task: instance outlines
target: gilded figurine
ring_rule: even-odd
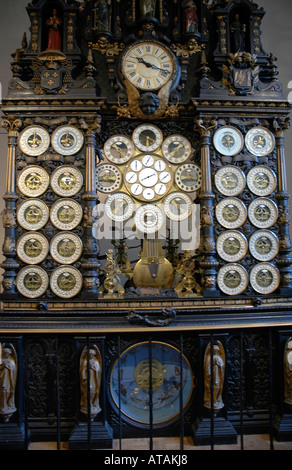
[[[87,416],[89,410],[90,418],[92,421],[101,410],[99,399],[101,382],[102,366],[102,360],[99,348],[94,344],[92,349],[91,347],[87,354],[87,346],[83,350],[80,359],[80,366],[79,370],[80,378],[80,393],[81,391],[80,408],[81,412]],[[87,396],[89,395],[90,400],[89,407]],[[88,376],[89,378],[89,386],[88,383]]]
[[[17,355],[15,349],[11,343],[8,348],[4,344],[0,345],[1,352],[0,369],[0,413],[1,417],[4,422],[8,422],[11,417],[16,410],[15,401],[15,389],[17,376],[18,364],[17,359]]]
[[[222,398],[222,394],[224,381],[225,367],[225,353],[222,345],[220,341],[217,341],[213,346],[213,384],[212,382],[213,390],[213,408],[215,412],[216,412],[224,407],[224,404]],[[204,407],[211,409],[212,405],[211,400],[211,375],[212,371],[211,360],[211,347],[210,342],[206,349],[204,359]]]

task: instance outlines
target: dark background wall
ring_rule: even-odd
[[[258,0],[258,6],[263,7],[266,12],[262,22],[262,42],[264,50],[268,53],[272,53],[277,59],[277,63],[279,71],[279,78],[282,83],[283,87],[284,98],[289,99],[289,91],[290,93],[290,100],[292,104],[292,64],[291,60],[292,46],[292,30],[291,26],[292,14],[292,0]],[[30,39],[29,20],[26,10],[29,0],[0,0],[0,83],[3,97],[7,96],[8,83],[11,77],[10,65],[11,61],[11,55],[16,49],[21,47],[21,42],[24,32],[26,32],[28,40]],[[0,127],[0,217],[2,217],[4,206],[4,202],[2,198],[5,192],[6,160],[7,148],[7,134],[5,130]],[[288,190],[292,195],[292,126],[286,133],[286,161],[288,185]],[[0,222],[0,263],[2,259],[2,248],[3,232],[1,220]],[[290,201],[290,208],[292,203],[292,198]]]

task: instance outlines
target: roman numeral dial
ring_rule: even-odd
[[[174,59],[170,51],[162,45],[152,42],[141,42],[132,46],[127,50],[122,60],[122,71],[124,78],[128,79],[135,87],[143,91],[150,90],[157,90],[167,83],[173,76],[175,69]]]

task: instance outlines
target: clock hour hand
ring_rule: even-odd
[[[158,70],[159,70],[165,74],[169,74],[170,72],[168,70],[164,70],[155,65],[145,61],[143,58],[136,57],[136,58],[138,61],[138,62],[143,64],[148,68],[152,68]]]

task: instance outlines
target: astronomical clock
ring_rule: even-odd
[[[283,97],[274,56],[264,51],[260,38],[263,9],[250,0],[139,1],[135,0],[75,1],[34,0],[26,6],[32,28],[12,57],[8,95],[3,101],[3,126],[8,132],[7,170],[4,217],[2,304],[1,331],[13,332],[20,357],[24,341],[31,372],[35,366],[34,352],[44,361],[52,352],[47,335],[54,333],[66,334],[68,340],[60,344],[62,378],[72,399],[64,411],[65,426],[73,447],[86,438],[69,428],[74,414],[90,417],[92,428],[99,425],[101,447],[114,436],[120,419],[126,437],[149,431],[149,392],[152,399],[151,426],[157,434],[171,434],[177,427],[183,411],[188,427],[193,430],[202,389],[201,352],[205,339],[192,336],[214,313],[219,324],[229,310],[234,321],[249,321],[247,312],[255,308],[259,316],[287,310],[292,290],[289,226],[289,207],[285,166],[284,132],[288,125],[289,107]],[[73,374],[88,360],[97,362],[92,372],[101,371],[94,382],[99,401],[86,402],[81,377]],[[34,388],[36,377],[29,373],[31,406],[29,419],[38,421],[44,435],[50,432],[42,417],[46,395],[38,409]],[[221,362],[225,360],[225,336],[216,345]],[[13,342],[5,333],[1,344]],[[149,343],[151,347],[151,368],[149,364]],[[73,408],[80,397],[80,409]],[[29,335],[38,331],[38,340]]]

